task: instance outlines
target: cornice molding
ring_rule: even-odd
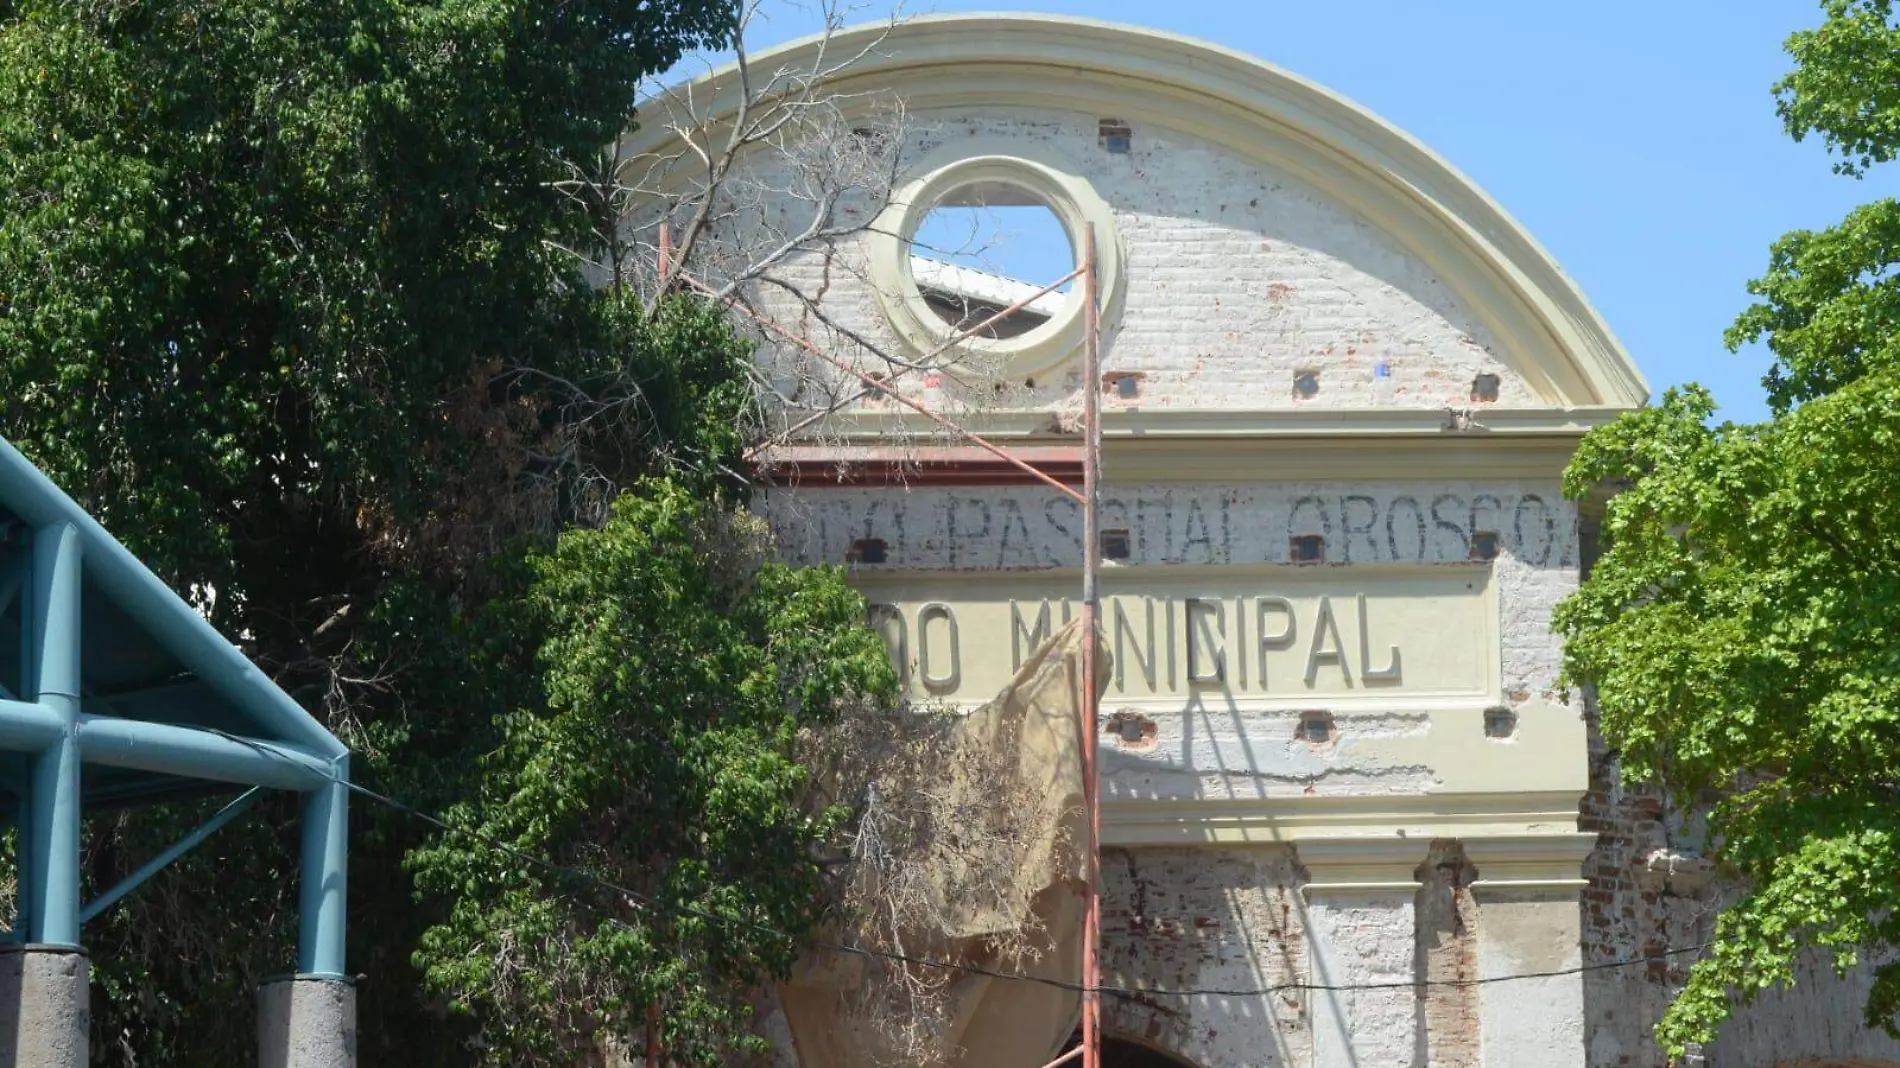
[[[1157,801],[1104,799],[1101,808],[1102,844],[1114,846],[1177,846],[1296,845],[1309,841],[1386,839],[1428,843],[1433,840],[1530,842],[1492,855],[1495,862],[1532,854],[1538,842],[1570,841],[1576,836],[1580,790],[1531,792],[1440,793],[1360,796],[1306,795],[1262,798]]]
[[[1481,406],[1471,409],[1472,429],[1452,430],[1450,414],[1442,408],[1398,407],[1145,408],[1106,401],[1101,415],[1104,440],[1123,438],[1381,437],[1399,435],[1457,439],[1484,439],[1505,436],[1546,436],[1574,438],[1618,418],[1626,409],[1612,406],[1526,407]],[[904,408],[866,406],[828,417],[799,440],[809,442],[888,442],[896,440],[941,441],[946,433],[934,420]],[[942,412],[967,431],[998,438],[1077,440],[1080,435],[1079,413],[1044,409],[975,408]]]
[[[1448,431],[1444,412],[1400,409],[1170,411],[1106,411],[1103,420],[1104,479],[1119,484],[1221,482],[1409,480],[1554,479],[1560,477],[1583,433],[1616,417],[1617,409],[1484,409],[1471,430]],[[754,469],[768,484],[816,487],[915,484],[978,485],[1033,483],[1035,479],[989,452],[970,445],[948,443],[941,428],[910,412],[864,412],[829,423],[819,436],[765,450]],[[1066,482],[1080,480],[1081,448],[1066,416],[1048,411],[971,412],[959,425],[1001,445],[1050,476]]]
[[[1580,868],[1598,842],[1597,834],[1577,831],[1578,791],[1325,797],[1315,796],[1215,801],[1103,801],[1101,814],[1102,844],[1121,848],[1195,845],[1229,847],[1242,845],[1290,847],[1309,874],[1308,892],[1407,893],[1419,888],[1415,873],[1434,840],[1458,840],[1479,875],[1471,889],[1478,894],[1573,893],[1587,885]]]

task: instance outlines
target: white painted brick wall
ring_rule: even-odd
[[[1469,404],[1472,379],[1481,371],[1501,376],[1500,404],[1532,407],[1540,403],[1488,332],[1415,255],[1307,182],[1180,131],[1137,124],[1129,154],[1110,154],[1098,144],[1098,115],[1023,108],[1007,115],[938,111],[913,115],[907,159],[958,139],[997,138],[1044,146],[1066,158],[1109,204],[1116,216],[1127,283],[1121,311],[1109,317],[1103,369],[1145,374],[1141,404],[1150,407],[1254,408],[1407,406],[1435,408]],[[892,340],[859,257],[848,247],[829,268],[815,256],[780,267],[781,274],[808,294],[822,294],[827,312],[886,345]],[[1072,406],[1076,381],[1072,365],[1010,402],[1031,406]],[[814,330],[834,352],[849,349],[841,337],[824,334],[791,298],[767,291],[762,302],[787,327]],[[1320,370],[1321,392],[1309,401],[1294,398],[1292,376],[1307,369]],[[778,231],[798,230],[795,206],[773,221]],[[928,394],[941,403],[955,387],[943,382]],[[905,391],[924,396],[924,382],[912,375]],[[767,358],[809,364],[801,355],[779,353]]]
[[[1104,851],[1102,910],[1104,983],[1154,990],[1254,990],[1312,981],[1306,937],[1307,913],[1297,861],[1286,847],[1232,848],[1113,849]],[[1303,992],[1287,991],[1251,1000],[1213,995],[1108,997],[1103,1000],[1104,1026],[1111,1031],[1176,1052],[1198,1065],[1261,1068],[1309,1068],[1312,1049],[1308,997]]]

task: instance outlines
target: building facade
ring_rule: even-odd
[[[850,566],[918,699],[975,705],[997,692],[1036,643],[1073,614],[1080,593],[1081,517],[1075,502],[983,450],[957,441],[897,398],[941,411],[1062,481],[1074,481],[1082,390],[1101,390],[1104,440],[1102,631],[1111,653],[1100,770],[1105,981],[1163,993],[1104,1002],[1108,1031],[1168,1063],[1233,1066],[1661,1065],[1650,1031],[1703,939],[1722,892],[1655,795],[1622,787],[1580,694],[1561,692],[1551,609],[1576,586],[1592,552],[1591,518],[1560,493],[1559,478],[1582,433],[1646,402],[1649,388],[1599,315],[1533,239],[1453,167],[1374,115],[1288,72],[1209,44],[1095,22],[988,16],[926,19],[832,37],[834,104],[848,118],[902,101],[889,195],[845,200],[846,237],[794,249],[752,307],[771,320],[763,362],[809,408],[850,401],[761,458],[773,485],[758,501],[789,560]],[[937,208],[1044,210],[1077,255],[1093,235],[1103,336],[1101,381],[1081,380],[1081,289],[1036,294],[1066,268],[1018,278],[976,252],[936,256],[923,246]],[[1818,973],[1796,991],[1748,1010],[1704,1059],[1715,1066],[1900,1063],[1895,1044],[1860,1030],[1855,985]],[[884,354],[874,390],[799,355],[787,334]],[[984,330],[941,360],[958,327],[1027,298],[1019,327]],[[628,148],[633,157],[681,159],[665,123],[650,122]],[[753,71],[809,69],[817,43],[803,42],[752,60]],[[699,83],[715,113],[732,73]]]

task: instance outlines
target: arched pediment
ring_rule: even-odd
[[[1498,358],[1523,380],[1528,406],[1564,408],[1629,408],[1645,403],[1649,387],[1597,312],[1538,243],[1474,183],[1405,132],[1330,90],[1251,56],[1193,39],[1090,20],[1019,15],[962,15],[918,18],[892,26],[870,26],[791,43],[750,58],[754,81],[772,70],[807,69],[821,44],[829,55],[859,57],[839,70],[833,83],[845,106],[874,107],[882,94],[895,94],[912,114],[1032,109],[1102,116],[1173,131],[1300,182],[1417,263],[1477,325]],[[727,67],[684,87],[702,114],[718,114],[737,99],[736,72]],[[664,154],[675,134],[650,113],[665,102],[656,100],[626,148],[635,154]]]

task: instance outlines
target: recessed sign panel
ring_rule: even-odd
[[[1435,704],[1495,703],[1499,684],[1496,600],[1488,567],[1316,567],[1264,566],[1247,568],[1112,568],[1102,572],[1102,632],[1113,656],[1107,700],[1169,704],[1222,699],[1333,705],[1428,698]],[[952,576],[922,573],[859,576],[857,582],[914,698],[979,705],[1004,687],[1038,644],[1079,614],[1080,573],[1065,571]]]

